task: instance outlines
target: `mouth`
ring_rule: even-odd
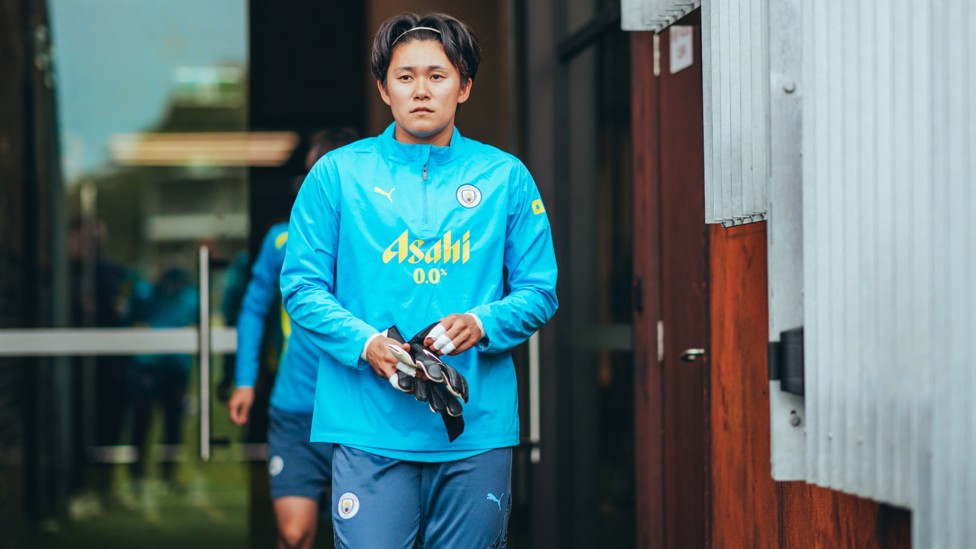
[[[422,113],[433,113],[433,110],[425,107],[420,107],[410,111],[411,114]]]

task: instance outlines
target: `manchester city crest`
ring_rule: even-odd
[[[360,505],[359,498],[352,492],[345,493],[339,498],[338,509],[339,516],[344,519],[349,519],[355,516],[358,512]]]
[[[473,208],[479,205],[482,199],[481,191],[473,185],[467,184],[459,187],[456,194],[458,202],[465,208]]]

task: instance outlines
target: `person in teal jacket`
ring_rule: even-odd
[[[331,151],[316,163],[303,184],[292,211],[287,251],[281,275],[282,299],[288,313],[321,351],[310,440],[334,443],[332,515],[337,547],[412,547],[417,540],[425,547],[504,547],[511,504],[511,448],[520,442],[516,378],[510,352],[551,319],[557,308],[557,268],[545,206],[530,173],[518,159],[495,148],[463,137],[453,123],[457,108],[469,98],[480,59],[477,37],[464,23],[442,13],[422,16],[406,13],[385,21],[373,39],[372,68],[381,97],[390,107],[395,121],[380,135]],[[411,395],[394,389],[398,360],[391,348],[411,349],[386,331],[393,326],[407,338],[434,323],[438,324],[423,344],[467,380],[469,400],[463,404],[464,432],[453,441],[445,435],[441,417]]]
[[[331,490],[332,444],[309,441],[319,356],[322,351],[311,342],[305,330],[291,321],[287,314],[276,315],[274,309],[281,307],[279,279],[288,240],[288,222],[274,224],[266,235],[253,265],[237,320],[238,342],[235,370],[235,388],[228,403],[231,420],[238,425],[247,424],[254,400],[265,330],[280,330],[282,349],[270,399],[268,435],[270,486],[279,532],[279,547],[313,547],[320,509],[328,509]],[[355,139],[356,133],[346,127],[321,131],[313,136],[306,161],[308,169],[325,152]],[[269,319],[280,320],[280,326],[267,326]]]

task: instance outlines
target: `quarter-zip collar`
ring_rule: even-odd
[[[394,138],[395,122],[390,124],[378,138],[381,149],[385,156],[401,163],[429,165],[445,165],[463,156],[462,149],[466,141],[461,135],[458,129],[454,127],[449,146],[435,146],[423,144],[403,144]]]

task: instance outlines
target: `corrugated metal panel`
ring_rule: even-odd
[[[805,289],[807,472],[810,482],[913,509],[914,547],[976,547],[976,530],[971,519],[976,506],[976,434],[976,297],[976,226],[970,221],[976,208],[976,55],[976,8],[967,0],[944,0],[934,7],[909,0],[866,0],[854,4],[841,0],[803,2],[803,273]]]
[[[772,0],[769,4],[769,19],[770,156],[768,245],[769,337],[771,342],[780,341],[783,332],[803,325],[802,170],[801,156],[802,150],[801,132],[802,92],[800,78],[802,55],[801,0]],[[780,481],[806,480],[805,404],[802,396],[784,392],[780,380],[770,380],[771,473],[774,479]]]
[[[976,87],[976,8],[970,0],[948,0],[941,3],[939,10],[928,13],[918,33],[929,43],[931,64],[928,69],[932,87],[925,86],[920,94],[931,108],[931,119],[914,122],[930,122],[923,129],[932,141],[928,150],[933,188],[928,197],[933,229],[928,240],[918,243],[929,248],[934,263],[923,272],[934,293],[933,305],[929,311],[931,347],[929,377],[931,385],[931,433],[931,462],[922,464],[932,478],[919,478],[918,492],[932,504],[923,517],[926,521],[925,537],[916,536],[917,547],[976,547],[976,527],[972,521],[976,506],[976,405],[976,304],[976,230],[971,220],[976,207]],[[927,406],[921,419],[928,420],[929,410]]]
[[[908,119],[895,117],[896,93],[891,55],[892,49],[891,9],[880,9],[868,0],[871,16],[863,20],[840,1],[805,3],[804,19],[803,205],[806,297],[808,452],[809,480],[818,484],[901,505],[911,505],[905,486],[913,476],[905,458],[912,447],[897,444],[904,433],[910,438],[914,428],[903,410],[913,410],[915,400],[906,389],[917,385],[917,371],[898,376],[907,353],[917,342],[896,332],[913,332],[918,318],[904,315],[914,294],[903,287],[913,266],[908,261],[909,241],[902,240],[903,233],[914,224],[912,215],[903,215],[901,200],[913,181],[904,170],[895,171],[895,164],[912,156],[895,148],[906,140],[894,138]]]
[[[705,217],[706,223],[720,223],[729,226],[765,219],[767,210],[767,182],[769,174],[769,159],[768,32],[766,0],[729,0],[721,2],[705,2],[702,6],[703,75],[706,208]]]
[[[621,0],[621,28],[626,31],[652,31],[659,32],[702,5],[700,0]]]

